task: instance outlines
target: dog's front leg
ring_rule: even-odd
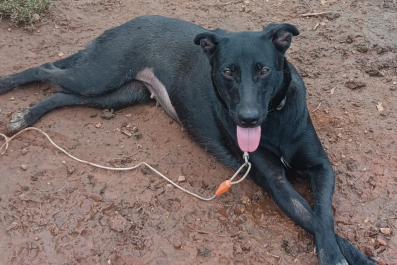
[[[320,212],[316,213],[305,199],[295,190],[287,179],[285,173],[285,168],[282,162],[275,154],[266,150],[260,149],[250,155],[250,159],[252,166],[251,176],[258,185],[265,189],[286,215],[292,219],[298,225],[316,237],[316,242],[319,252],[323,249],[321,256],[319,255],[320,264],[343,264],[345,257],[350,265],[372,265],[376,264],[368,257],[362,253],[347,240],[334,233],[333,226],[333,219],[331,226],[328,230],[329,238],[321,237],[325,242],[320,243],[316,235],[322,236],[322,231],[315,233],[314,216]],[[317,175],[313,170],[313,175]],[[332,197],[332,188],[330,196]],[[322,218],[318,218],[320,222]]]
[[[305,175],[309,176],[311,181],[313,191],[314,199],[313,219],[312,222],[320,264],[348,264],[341,252],[336,241],[334,229],[334,222],[332,214],[332,200],[335,183],[335,179],[333,171],[328,159],[319,159],[318,164],[312,164],[309,169],[304,171]]]
[[[250,175],[255,182],[260,186],[265,189],[276,203],[283,211],[290,218],[301,227],[312,234],[314,234],[313,225],[312,226],[313,210],[307,201],[292,187],[291,183],[287,180],[285,168],[280,159],[273,153],[271,151],[260,149],[250,155],[250,160],[252,164],[251,174]]]
[[[263,187],[269,192],[273,199],[286,215],[290,217],[297,224],[315,236],[317,251],[318,249],[319,263],[322,265],[346,265],[348,264],[341,252],[335,238],[332,214],[331,210],[324,206],[332,200],[332,191],[329,195],[328,191],[333,189],[333,182],[331,181],[321,183],[327,185],[332,185],[325,190],[322,185],[316,184],[316,192],[321,192],[325,194],[315,196],[316,204],[313,210],[305,199],[298,194],[287,179],[284,166],[279,158],[274,154],[266,150],[256,150],[258,151],[250,155],[250,160],[253,166],[253,178],[259,185]]]

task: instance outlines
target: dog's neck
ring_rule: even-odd
[[[281,110],[284,106],[286,101],[286,97],[292,78],[290,69],[288,63],[287,59],[284,57],[284,66],[283,71],[284,75],[283,82],[283,86],[282,88],[275,96],[271,101],[269,105],[268,112],[277,111]]]

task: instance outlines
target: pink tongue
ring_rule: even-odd
[[[240,149],[244,152],[253,152],[258,148],[261,136],[261,128],[262,127],[258,126],[254,128],[244,128],[237,126],[237,138]]]

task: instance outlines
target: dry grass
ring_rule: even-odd
[[[24,25],[29,24],[31,25],[39,20],[45,10],[47,10],[51,0],[0,0],[0,18],[10,17],[12,22],[19,25]]]

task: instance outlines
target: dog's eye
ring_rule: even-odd
[[[231,70],[227,68],[223,70],[223,74],[227,76],[231,76],[232,74]]]
[[[265,75],[269,72],[269,68],[263,67],[261,70],[261,75]]]

